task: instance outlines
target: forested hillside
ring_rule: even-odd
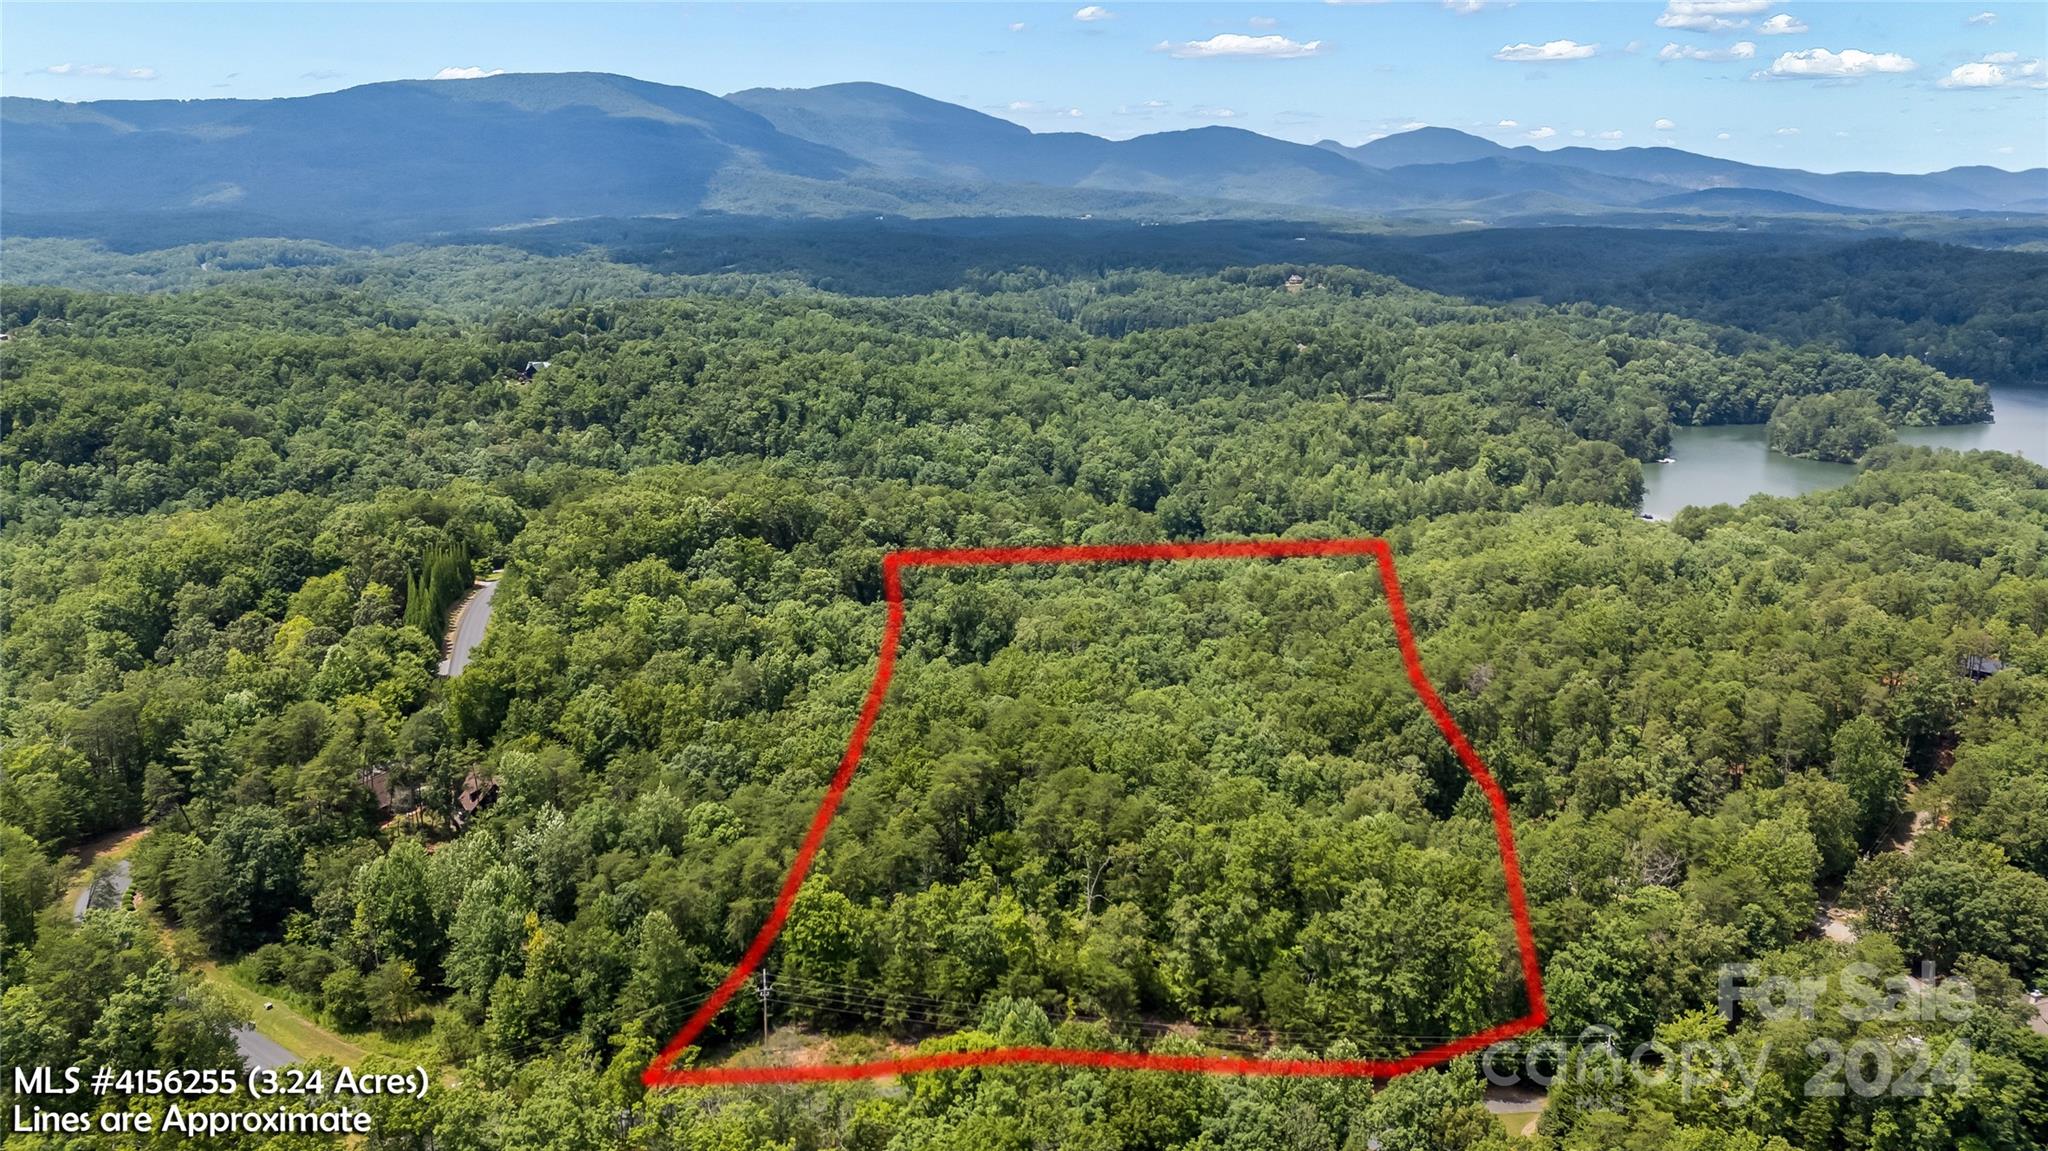
[[[389,483],[416,487],[457,477],[526,485],[549,463],[622,470],[663,462],[777,458],[834,475],[1016,490],[1049,484],[1162,518],[1172,534],[1272,532],[1342,512],[1369,530],[1460,508],[1589,501],[1634,506],[1640,460],[1661,456],[1672,423],[1760,422],[1786,396],[1866,389],[1897,424],[1969,422],[1988,411],[1985,389],[1904,360],[1768,345],[1724,356],[1711,331],[1674,319],[1580,309],[1493,309],[1413,291],[1369,273],[1322,268],[1307,291],[1285,291],[1289,269],[1268,267],[1190,279],[1136,271],[1074,282],[1026,271],[965,290],[899,301],[743,294],[589,305],[466,325],[359,291],[241,290],[162,297],[98,296],[57,289],[10,289],[0,314],[15,334],[0,460],[14,478],[10,518],[152,511],[290,491],[366,495]],[[537,360],[551,365],[528,380],[513,375]]]
[[[1849,404],[1889,426],[1981,419],[1986,389],[1908,356],[1872,356],[1610,307],[1473,304],[1348,267],[1266,264],[1211,273],[992,271],[922,296],[841,296],[795,278],[689,277],[575,256],[489,269],[442,252],[412,267],[309,250],[302,269],[144,295],[18,284],[0,291],[0,560],[5,566],[0,1043],[10,1064],[222,1067],[235,1059],[218,981],[228,977],[444,1084],[423,1100],[377,1100],[377,1146],[431,1148],[1685,1148],[2038,1147],[2048,1142],[2048,1038],[2027,1026],[2048,950],[2048,469],[2010,456],[1875,446],[1846,488],[1640,522],[1641,463],[1664,454],[1672,428]],[[1558,1049],[1706,1041],[1763,1071],[1759,1083],[1560,1079],[1534,1138],[1487,1114],[1471,1060],[1377,1085],[1002,1067],[826,1087],[645,1092],[639,1073],[759,928],[851,728],[883,634],[882,555],[905,547],[1360,535],[1391,541],[1426,669],[1510,797]],[[768,963],[779,1049],[761,1051],[758,999],[736,999],[691,1058],[707,1063],[1018,1045],[1329,1056],[1408,1052],[1526,1011],[1485,803],[1405,685],[1372,569],[1340,560],[916,574],[896,685],[854,787]],[[1976,989],[1967,1012],[1787,1019],[1717,1011],[1725,963],[1803,979],[1927,962]],[[1925,1093],[1804,1090],[1831,1075],[1825,1043],[1969,1055]],[[140,912],[56,910],[66,851],[131,827]],[[438,628],[455,559],[504,573],[487,637],[459,678],[436,679]],[[1848,940],[1816,930],[1825,903],[1852,913]]]
[[[590,220],[512,232],[477,233],[438,247],[359,251],[310,241],[247,240],[138,251],[82,240],[10,239],[9,281],[120,291],[260,285],[368,294],[384,306],[476,316],[511,307],[713,290],[787,291],[802,285],[849,296],[923,295],[968,286],[980,294],[1008,289],[1015,268],[1035,268],[1056,279],[1092,279],[1127,266],[1185,275],[1280,263],[1351,267],[1440,294],[1499,303],[1578,303],[1684,316],[1714,327],[1716,346],[1729,353],[1764,344],[1812,345],[1870,356],[1909,356],[1978,383],[2034,385],[2048,370],[2048,255],[2011,248],[2048,243],[2048,229],[2023,221],[1885,219],[1860,230],[1785,222],[1753,231],[1740,216],[1687,228],[1591,226],[1436,230],[1281,220],[1141,224],[1053,218],[779,222],[752,218],[696,220]]]

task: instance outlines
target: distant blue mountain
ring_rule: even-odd
[[[1331,140],[1323,140],[1316,146],[1337,152],[1367,166],[1381,169],[1423,164],[1452,164],[1508,156],[1511,150],[1494,142],[1455,129],[1423,127],[1382,137],[1356,147],[1348,147]]]
[[[113,101],[71,105],[11,98],[0,103],[6,148],[0,162],[0,195],[9,214],[128,213],[235,210],[291,221],[381,218],[429,228],[499,224],[571,215],[630,214],[696,208],[718,180],[788,178],[831,183],[862,167],[846,154],[784,135],[761,117],[707,93],[602,74],[498,76],[474,81],[380,83],[304,98],[252,101]]]
[[[1925,175],[1821,174],[1746,165],[1671,149],[1508,148],[1453,129],[1423,128],[1356,146],[1295,144],[1235,128],[1207,127],[1114,141],[1079,133],[1034,133],[1000,118],[875,83],[739,91],[726,96],[606,74],[570,73],[379,83],[309,97],[269,100],[55,102],[0,99],[0,210],[9,229],[93,235],[110,220],[191,220],[221,234],[357,233],[389,237],[577,218],[721,212],[782,216],[1005,214],[1247,215],[1279,208],[1339,213],[1466,212],[1497,220],[1524,213],[1702,210],[1744,189],[1743,212],[2024,210],[2048,203],[2048,172],[1963,168]],[[1687,193],[1712,193],[1707,201],[1672,201]]]
[[[1357,207],[1373,203],[1384,182],[1321,150],[1219,125],[1114,141],[1081,133],[1034,133],[1011,122],[879,84],[849,83],[810,89],[752,89],[731,94],[726,99],[763,116],[786,134],[848,152],[886,175],[972,182],[1110,189],[1270,203]]]

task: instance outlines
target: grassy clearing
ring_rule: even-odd
[[[248,1021],[256,1031],[301,1059],[327,1058],[352,1068],[371,1055],[387,1056],[410,1063],[418,1062],[411,1049],[370,1032],[346,1037],[321,1024],[309,1006],[293,1003],[294,995],[258,983],[231,965],[223,966],[207,956],[204,948],[190,932],[173,929],[152,916],[177,967],[195,973],[222,998],[235,1015]],[[138,897],[138,914],[150,916],[149,907]]]
[[[207,961],[192,968],[225,1000],[237,1015],[247,1018],[257,1031],[302,1059],[329,1058],[343,1065],[355,1066],[374,1052],[327,1029],[254,984],[247,982],[231,969]],[[274,1006],[265,1011],[266,1002]]]
[[[262,1017],[286,1012],[329,1044],[351,1049],[355,1060],[367,1055],[380,1055],[414,1064],[432,1062],[424,1049],[432,1029],[434,1008],[426,1007],[398,1034],[388,1030],[368,1029],[343,1035],[320,1023],[318,1008],[304,996],[290,989],[268,985],[256,980],[239,964],[222,965],[208,961],[197,961],[191,965],[204,973],[210,984],[239,996],[234,1000],[239,1011],[246,1002],[253,1022],[262,1030]],[[282,1044],[296,1051],[290,1042],[273,1035]],[[274,1004],[269,1013],[261,1010],[265,1002]]]

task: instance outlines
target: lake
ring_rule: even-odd
[[[1675,428],[1670,464],[1646,464],[1642,512],[1667,520],[1686,505],[1739,504],[1757,493],[1790,496],[1845,484],[1855,475],[1854,466],[1791,458],[1768,450],[1764,424]],[[2037,462],[2048,463],[2048,387],[1993,387],[1994,423],[1900,429],[1901,442],[1962,450],[2000,450],[2022,455]]]

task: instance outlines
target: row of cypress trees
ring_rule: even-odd
[[[408,574],[404,621],[438,640],[446,626],[448,609],[472,586],[474,573],[467,543],[456,541],[433,545],[426,550],[420,567]]]

